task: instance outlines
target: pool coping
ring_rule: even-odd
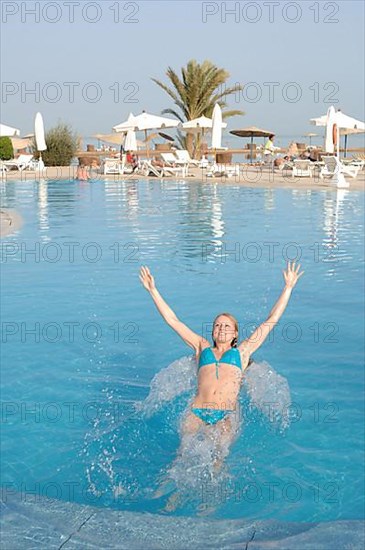
[[[189,169],[189,177],[176,178],[172,176],[161,178],[133,174],[119,175],[106,175],[94,173],[91,182],[104,181],[127,182],[137,182],[141,180],[158,181],[172,181],[195,183],[213,183],[258,188],[281,188],[303,190],[311,189],[316,190],[332,190],[336,192],[339,188],[330,183],[330,180],[322,180],[318,178],[303,177],[292,178],[291,174],[276,170],[273,172],[268,169],[245,165],[245,172],[238,177],[206,177],[206,171],[194,167]],[[5,182],[18,180],[23,181],[70,181],[76,178],[77,166],[47,167],[44,173],[25,170],[21,171],[1,172],[1,180]],[[350,187],[346,191],[365,191],[365,170],[362,170],[356,178],[347,177]]]
[[[362,550],[365,545],[365,520],[341,520],[325,522],[289,522],[274,520],[215,520],[204,517],[197,518],[125,511],[119,511],[52,499],[30,493],[24,494],[13,491],[3,492],[1,499],[2,516],[1,539],[3,548],[21,548],[25,550],[45,549],[50,550],[102,549],[119,550],[157,550],[218,549],[263,550],[267,549],[288,550],[331,550],[335,549]]]

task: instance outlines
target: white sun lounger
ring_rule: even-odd
[[[176,150],[175,153],[176,156],[179,161],[186,163],[189,165],[198,166],[200,166],[200,161],[191,158],[189,152],[186,150]]]
[[[167,152],[169,153],[161,153],[161,156],[166,166],[167,167],[176,169],[176,171],[181,171],[181,175],[185,178],[188,174],[188,163],[185,161],[180,160],[172,153]]]
[[[114,174],[121,175],[133,173],[133,169],[124,162],[117,159],[109,159],[105,158],[103,164],[102,171],[104,175],[116,175]]]
[[[239,165],[237,164],[234,165],[230,164],[215,164],[207,171],[206,176],[209,177],[220,177],[224,176],[228,178],[235,176],[239,176]]]
[[[292,162],[294,163],[293,164],[292,177],[312,177],[313,173],[312,171],[313,169],[312,163],[310,160],[302,159],[297,159]]]
[[[353,178],[356,178],[362,166],[356,166],[346,165],[341,162],[336,156],[323,156],[322,160],[325,164],[321,171],[320,176],[322,180],[325,177],[332,177],[341,174],[348,175]]]
[[[157,177],[162,178],[166,176],[176,176],[180,174],[182,177],[186,177],[185,171],[185,167],[178,167],[162,166],[164,167],[154,166],[149,160],[144,160],[139,171],[142,175],[147,176],[151,174]]]
[[[16,159],[1,162],[4,168],[5,166],[5,170],[8,170],[15,167],[18,171],[22,171],[29,167],[31,164],[33,157],[33,155],[29,154],[22,154]]]

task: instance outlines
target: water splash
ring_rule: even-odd
[[[136,404],[136,408],[139,412],[143,413],[146,418],[150,417],[163,407],[167,402],[171,402],[178,396],[186,392],[190,392],[196,387],[197,381],[197,363],[194,356],[185,356],[173,362],[167,367],[158,372],[154,377],[151,382],[149,394],[144,401]]]
[[[179,504],[171,505],[170,510],[180,508],[181,502],[194,503],[199,506],[204,505],[204,490],[207,494],[218,493],[222,484],[229,482],[231,476],[225,461],[233,442],[237,440],[246,419],[239,414],[234,413],[230,415],[231,428],[229,437],[224,437],[221,422],[216,425],[202,425],[195,434],[184,433],[183,426],[196,392],[197,376],[197,364],[194,356],[185,356],[175,361],[157,373],[152,380],[149,393],[145,400],[133,404],[136,414],[126,414],[116,422],[106,414],[95,420],[92,430],[85,436],[84,456],[89,490],[94,494],[112,494],[114,499],[119,499],[132,492],[137,481],[141,476],[140,468],[145,468],[146,464],[141,462],[133,471],[125,471],[123,464],[133,456],[145,454],[145,442],[162,449],[155,423],[161,426],[160,421],[164,418],[169,418],[169,425],[179,424],[180,445],[175,458],[171,464],[163,468],[158,477],[159,487],[151,498],[170,497],[179,493]],[[271,426],[283,431],[290,425],[290,419],[287,412],[291,402],[289,386],[287,380],[274,371],[267,362],[252,363],[243,378],[243,387],[249,399],[249,409],[257,411],[264,418],[269,420]],[[149,488],[140,486],[141,493],[150,498],[153,491],[152,487],[156,482],[157,470],[154,475],[151,471]],[[188,405],[185,399],[176,399],[186,393]],[[183,405],[185,413],[181,414],[179,402]],[[154,466],[159,469],[157,462]]]
[[[275,427],[282,431],[288,428],[290,424],[290,411],[291,399],[289,385],[287,379],[280,375],[266,362],[263,361],[259,363],[252,363],[245,373],[243,384],[250,399],[250,409],[257,408],[272,424]]]
[[[290,411],[291,399],[288,381],[271,367],[269,363],[263,362],[253,362],[244,374],[243,387],[249,396],[251,409],[257,409],[276,427],[284,431],[290,424]],[[178,396],[186,392],[191,392],[197,386],[197,364],[194,356],[188,356],[178,359],[157,373],[152,380],[149,394],[144,401],[136,404],[136,408],[147,418],[159,411],[167,402],[171,402]]]

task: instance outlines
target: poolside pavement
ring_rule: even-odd
[[[45,498],[32,492],[26,495],[10,491],[3,491],[1,501],[2,514],[1,541],[3,549],[37,550],[41,549],[54,550],[98,550],[102,548],[106,550],[158,550],[162,549],[175,550],[207,550],[211,549],[222,550],[271,550],[328,550],[341,549],[362,550],[365,546],[365,522],[361,520],[352,520],[321,522],[290,522],[271,520],[258,521],[242,519],[228,520],[217,520],[206,517],[195,517],[175,516],[114,510],[83,505],[77,503]]]
[[[332,189],[337,191],[338,188],[332,185],[329,179],[321,180],[318,176],[312,177],[299,177],[293,178],[290,171],[271,171],[267,168],[256,167],[242,164],[239,176],[227,177],[206,177],[206,170],[193,167],[189,169],[189,174],[186,178],[171,176],[164,178],[171,181],[175,180],[179,181],[211,183],[218,183],[226,185],[241,185],[246,187],[283,188],[302,190],[312,189],[315,190],[321,189],[326,190]],[[26,181],[32,181],[41,179],[60,180],[75,180],[77,167],[71,166],[67,167],[47,167],[43,175],[30,171],[11,171],[2,173],[2,182],[17,180]],[[147,177],[136,174],[114,175],[102,175],[92,171],[92,181],[102,180],[115,181],[136,181],[148,179],[153,181],[159,178],[153,177]],[[345,176],[350,185],[348,191],[365,191],[365,170],[361,170],[356,178]]]

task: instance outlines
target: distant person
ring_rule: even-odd
[[[139,163],[137,155],[131,151],[128,151],[126,157],[126,163],[132,166],[133,171],[134,173],[137,169],[139,165]]]
[[[288,148],[287,153],[287,154],[290,158],[292,160],[298,157],[299,153],[297,145],[295,142],[291,142]]]
[[[120,149],[120,159],[122,162],[123,158],[124,153],[125,155],[125,150],[123,144],[121,144]]]
[[[269,154],[272,155],[275,153],[275,149],[276,149],[273,142],[275,137],[275,135],[270,135],[265,145],[264,150],[264,154],[269,155]]]
[[[319,162],[321,159],[321,155],[319,151],[320,150],[315,149],[311,149],[310,152],[309,157],[308,157],[311,162]]]
[[[88,181],[90,178],[90,176],[87,168],[84,163],[80,162],[79,166],[78,166],[76,175],[76,179],[80,181]]]
[[[283,156],[285,157],[281,157],[274,160],[274,167],[280,168],[280,169],[287,165],[289,166],[290,158],[288,155]]]

